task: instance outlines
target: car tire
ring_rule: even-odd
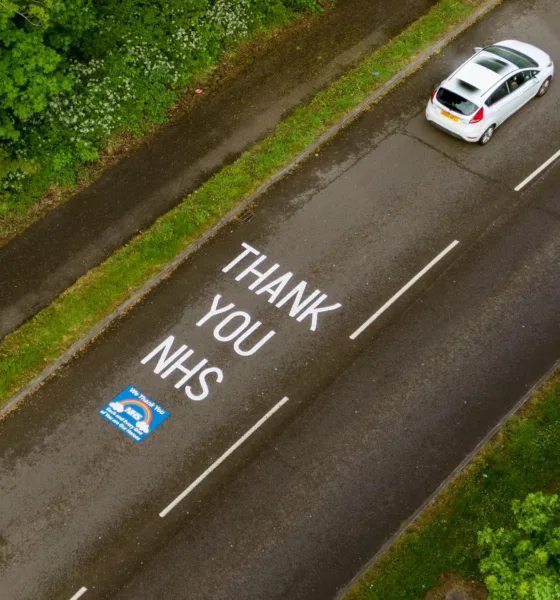
[[[536,96],[541,99],[548,91],[550,87],[552,77],[548,77],[541,85],[541,86],[538,91]]]
[[[494,132],[496,128],[494,124],[485,131],[479,140],[479,144],[485,146],[483,145],[487,145],[490,142],[493,137]]]

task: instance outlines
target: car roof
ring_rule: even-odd
[[[480,102],[480,99],[496,84],[518,69],[514,64],[505,58],[501,57],[489,52],[482,50],[473,56],[448,78],[445,83],[445,87],[473,102]]]

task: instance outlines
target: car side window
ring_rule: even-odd
[[[491,95],[486,102],[486,106],[491,106],[506,97],[510,92],[507,82],[505,82],[498,87]]]
[[[510,93],[515,91],[528,81],[530,78],[529,71],[525,71],[516,74],[509,78],[507,81]]]
[[[531,70],[528,70],[521,72],[520,75],[522,78],[524,83],[529,81],[535,76],[536,72],[537,71]]]

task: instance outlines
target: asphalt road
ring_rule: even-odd
[[[469,146],[428,127],[422,113],[431,89],[476,45],[515,36],[543,45],[560,63],[560,8],[553,0],[511,1],[498,8],[346,130],[311,161],[262,197],[249,224],[233,223],[50,381],[0,422],[2,496],[0,500],[0,573],[3,595],[11,600],[66,599],[86,587],[82,598],[163,599],[324,599],[332,596],[426,498],[560,354],[559,217],[560,165],[552,165],[519,194],[512,188],[559,149],[558,85],[505,124],[488,147]],[[170,412],[170,416],[138,444],[97,413],[129,384]],[[169,355],[184,344],[194,351],[181,367],[199,370],[177,390],[173,385],[189,372],[168,371],[161,354],[140,362],[171,335]],[[278,410],[163,518],[166,507],[275,406]],[[449,252],[356,339],[349,336],[446,248]],[[299,312],[289,291],[302,289],[300,301],[320,290]],[[232,265],[246,244],[255,249]],[[243,341],[238,337],[258,322],[262,323]],[[204,320],[213,305],[225,311]]]

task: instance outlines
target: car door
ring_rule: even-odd
[[[509,78],[507,82],[510,92],[510,100],[508,103],[508,116],[516,112],[536,94],[537,90],[536,86],[538,82],[536,78],[533,76],[534,70],[527,69],[517,73]]]
[[[509,115],[511,96],[509,87],[507,82],[503,82],[494,90],[486,101],[487,111],[488,114],[487,119],[499,126]]]
[[[526,69],[519,74],[524,78],[525,81],[523,85],[523,101],[522,105],[524,104],[534,97],[535,97],[538,92],[541,82],[539,75],[539,71],[534,69]]]

